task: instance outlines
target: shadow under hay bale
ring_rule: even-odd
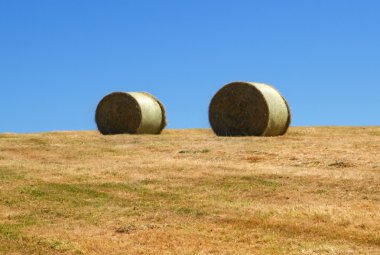
[[[212,128],[215,133],[220,136],[276,136],[285,134],[291,122],[291,115],[289,105],[282,95],[275,89],[271,86],[262,83],[244,82],[233,82],[226,85],[218,91],[211,101],[209,109],[209,120]]]
[[[114,92],[104,97],[97,106],[95,119],[99,131],[104,135],[113,134],[160,134],[166,125],[166,115],[164,106],[159,100],[149,93],[143,92]]]

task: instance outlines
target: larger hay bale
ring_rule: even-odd
[[[166,118],[164,106],[159,100],[149,93],[143,92],[114,92],[104,97],[98,105],[96,112],[96,121],[99,131],[103,134],[122,134],[126,133],[133,134],[159,134],[166,127]]]
[[[275,136],[285,134],[291,122],[291,115],[289,106],[285,99],[277,90],[270,86],[262,83],[244,82],[234,82],[226,85],[216,93],[210,104],[209,111],[209,118],[213,131],[220,136]]]

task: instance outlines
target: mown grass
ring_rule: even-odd
[[[0,224],[0,234],[4,237],[8,239],[16,240],[19,236],[20,232],[19,230],[21,226],[14,224]]]
[[[344,128],[295,128],[287,136],[274,138],[221,138],[213,136],[209,130],[168,131],[159,136],[132,136],[126,135],[105,137],[92,132],[74,132],[21,135],[0,135],[0,253],[10,254],[234,254],[376,254],[380,252],[379,200],[380,196],[379,177],[376,171],[378,154],[374,148],[378,147],[380,140],[372,134],[378,132],[377,128],[356,129]]]
[[[20,180],[24,178],[24,175],[10,168],[6,167],[2,166],[4,167],[0,167],[0,181],[7,182],[13,181]]]

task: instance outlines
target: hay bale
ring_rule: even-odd
[[[97,106],[95,117],[98,129],[103,135],[114,134],[122,134],[126,133],[133,134],[159,134],[166,127],[166,121],[165,108],[161,102],[151,94],[144,92],[114,92],[104,97]]]
[[[216,93],[210,104],[209,111],[209,120],[212,128],[215,133],[220,136],[275,136],[285,134],[291,122],[291,114],[288,104],[282,95],[274,88],[266,84],[249,82],[233,82],[226,85]]]

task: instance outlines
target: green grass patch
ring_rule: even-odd
[[[246,182],[246,183],[258,186],[274,187],[278,187],[282,186],[282,183],[279,182],[269,178],[265,178],[257,176],[242,176],[244,177],[240,177],[241,181]]]
[[[21,190],[21,193],[29,195],[34,198],[41,200],[46,200],[52,202],[67,203],[76,206],[87,206],[92,205],[103,204],[112,198],[106,193],[99,191],[95,189],[90,185],[82,184],[74,184],[52,183],[45,183],[38,185],[34,185],[26,187]]]
[[[167,189],[171,191],[162,190],[162,187],[165,187],[162,182],[157,180],[146,179],[138,182],[132,183],[108,183],[96,184],[96,187],[108,192],[117,191],[127,191],[132,193],[140,197],[145,200],[165,199],[176,200],[180,198],[178,194],[173,192],[168,186]],[[161,190],[157,190],[156,187],[161,187]]]
[[[171,191],[162,190],[158,191],[155,187],[151,187],[151,182],[146,183],[143,180],[142,183],[97,183],[93,184],[77,183],[70,184],[56,183],[45,183],[23,187],[19,192],[20,199],[17,205],[29,203],[40,204],[45,204],[44,209],[36,208],[43,217],[53,218],[57,217],[64,218],[76,218],[81,219],[85,218],[91,221],[96,221],[96,218],[101,216],[101,212],[108,211],[110,207],[130,208],[133,214],[139,213],[132,209],[133,208],[138,208],[150,211],[154,211],[160,209],[164,209],[162,205],[166,208],[174,204],[181,202],[181,196]]]
[[[20,232],[19,229],[19,225],[11,224],[1,224],[0,222],[0,234],[8,239],[15,240],[19,237]]]
[[[18,170],[14,170],[10,168],[6,167],[0,167],[0,181],[12,181],[19,180],[23,179],[24,176],[21,174],[16,171]]]
[[[207,153],[211,151],[208,149],[202,149],[200,150],[182,150],[177,152],[180,154],[192,154]]]
[[[23,250],[22,254],[49,254],[52,252],[75,254],[79,255],[84,254],[82,251],[75,247],[72,243],[61,240],[53,239],[46,239],[36,236],[26,236],[21,233],[21,228],[24,226],[20,224],[0,224],[0,254],[13,254],[12,251],[19,250],[17,251]],[[35,251],[39,251],[38,253]]]
[[[37,245],[47,247],[51,249],[52,250],[64,253],[70,252],[70,254],[73,254],[78,255],[85,254],[81,250],[75,247],[75,245],[70,242],[62,240],[54,239],[38,239],[38,237],[36,241],[35,241]]]
[[[188,216],[198,217],[205,216],[207,214],[206,212],[196,208],[188,207],[180,207],[175,210],[177,214]]]
[[[279,182],[272,179],[263,177],[255,176],[230,176],[222,178],[210,179],[206,180],[201,183],[202,186],[209,186],[210,188],[214,188],[224,190],[237,190],[235,189],[248,190],[262,188],[269,188],[274,189],[279,187],[283,185],[283,184]]]

